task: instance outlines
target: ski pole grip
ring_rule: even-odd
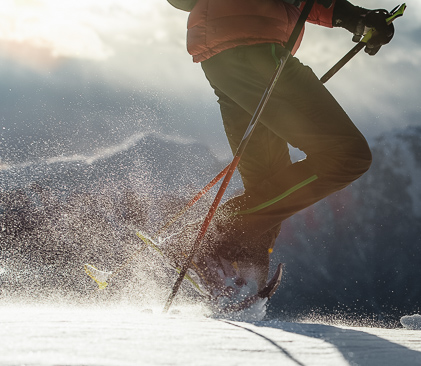
[[[371,28],[368,33],[364,36],[362,40],[358,43],[328,71],[320,78],[321,83],[326,83],[334,75],[348,62],[359,52],[364,48],[373,35],[376,29]],[[389,24],[399,17],[402,16],[406,8],[406,4],[404,3],[398,8],[396,7],[391,13],[393,14],[388,18],[386,20],[388,24]]]
[[[386,19],[387,24],[389,25],[397,18],[403,15],[406,8],[406,4],[405,3],[398,7],[397,9],[397,7],[393,10],[392,11],[392,15]],[[372,37],[375,33],[376,32],[375,28],[371,28],[362,39],[361,42],[363,43],[367,43]]]

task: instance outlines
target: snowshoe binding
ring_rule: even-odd
[[[193,258],[189,271],[185,278],[199,292],[201,297],[211,309],[213,314],[226,314],[243,311],[260,301],[264,302],[272,296],[279,286],[282,274],[282,264],[278,265],[276,272],[267,283],[268,262],[256,266],[238,247],[226,245],[211,245],[205,243],[205,249]],[[176,234],[159,242],[156,242],[143,233],[136,233],[153,252],[160,254],[178,273],[189,251],[188,244],[194,241],[196,228],[192,226],[189,230]]]

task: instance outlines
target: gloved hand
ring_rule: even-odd
[[[358,42],[362,39],[361,38],[370,28],[374,27],[376,31],[368,42],[364,51],[370,55],[375,55],[379,50],[381,46],[390,42],[394,34],[394,29],[393,24],[388,25],[386,19],[392,15],[388,11],[383,9],[375,10],[368,10],[351,4],[346,0],[336,0],[335,7],[333,13],[333,27],[342,27],[354,34],[353,41]]]
[[[367,42],[367,46],[365,48],[365,52],[370,55],[374,55],[378,52],[382,45],[389,43],[393,37],[394,33],[394,27],[392,23],[389,26],[385,20],[391,16],[389,12],[383,9],[369,11],[363,16],[361,21],[360,21],[365,29],[375,28],[376,32],[374,32],[370,40]],[[354,34],[353,40],[356,42],[360,42],[361,36],[365,33],[364,32],[359,34]]]

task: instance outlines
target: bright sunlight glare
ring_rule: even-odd
[[[47,50],[53,58],[64,57],[97,60],[104,60],[113,55],[113,49],[106,41],[113,37],[123,37],[128,33],[140,28],[142,24],[159,16],[159,4],[156,0],[140,1],[128,0],[124,1],[110,0],[62,0],[3,0],[0,15],[0,42],[8,48],[11,53],[16,46]]]

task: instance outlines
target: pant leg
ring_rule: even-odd
[[[274,172],[280,172],[290,166],[291,162],[287,143],[262,124],[257,124],[255,131],[251,137],[239,163],[238,167],[244,186],[246,194],[251,195],[255,195],[262,190],[262,186],[270,186],[269,182],[272,178]],[[218,103],[219,103],[225,131],[225,132],[234,155],[240,143],[252,117],[250,114],[219,90],[215,87],[215,93],[218,97]]]
[[[295,58],[291,56],[285,67],[259,122],[280,138],[305,152],[308,158],[277,171],[275,169],[270,177],[271,189],[266,189],[267,195],[256,200],[251,196],[241,209],[253,207],[261,200],[272,199],[274,190],[280,195],[287,192],[313,177],[316,179],[291,193],[284,198],[268,207],[252,213],[238,215],[237,218],[247,230],[249,237],[251,228],[259,235],[277,226],[281,222],[303,208],[307,207],[334,192],[343,188],[363,174],[369,168],[371,161],[371,153],[364,138],[340,106],[314,74],[310,68],[303,65]],[[214,89],[218,89],[252,116],[274,71],[275,65],[269,44],[254,46],[240,47],[223,52],[202,63],[202,68]],[[282,47],[277,45],[277,51],[281,53]]]
[[[259,202],[265,198],[261,193],[265,191],[265,195],[277,195],[276,184],[272,183],[274,172],[280,173],[292,164],[287,143],[264,125],[258,123],[243,154],[238,166],[245,190],[243,194],[230,200],[220,208],[224,211],[232,212],[231,207],[237,207],[239,202],[243,202],[248,198],[252,197],[254,201]],[[226,236],[223,241],[219,243],[225,251],[222,257],[238,261],[239,257],[238,251],[241,250],[241,258],[253,263],[262,269],[260,286],[265,284],[269,267],[269,249],[273,248],[280,231],[280,225],[275,227],[250,241],[237,236],[238,230],[230,230],[230,235]],[[233,154],[234,155],[253,116],[215,87],[215,93],[218,97],[225,130]],[[224,227],[226,220],[222,220],[220,232],[227,231]],[[243,229],[243,234],[248,235]],[[270,189],[274,190],[269,194]]]

